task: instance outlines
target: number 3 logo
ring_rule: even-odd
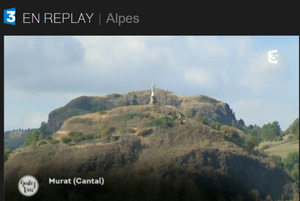
[[[15,14],[16,14],[15,8],[11,8],[9,9],[5,9],[4,12],[4,23],[6,24],[15,25],[16,18]]]
[[[277,64],[278,62],[278,51],[276,50],[272,50],[268,51],[268,62],[271,63]]]

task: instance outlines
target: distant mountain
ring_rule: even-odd
[[[24,130],[22,129],[18,129],[20,130],[16,130],[8,131],[4,132],[4,146],[5,148],[16,149],[22,147],[24,147],[23,146],[27,133],[31,131],[33,129],[28,129]]]
[[[147,105],[150,101],[150,90],[145,90],[143,91],[139,91],[122,94],[112,94],[104,96],[82,96],[71,101],[64,106],[53,111],[49,115],[48,122],[43,124],[41,128],[45,134],[51,134],[59,130],[65,120],[73,116],[92,113],[101,111],[110,110],[117,107],[135,105]],[[158,89],[156,89],[156,101],[158,105],[169,105],[178,109],[187,116],[194,119],[206,118],[210,122],[218,122],[227,125],[232,125],[236,124],[236,119],[228,104],[203,95],[193,96],[178,96],[171,92]]]
[[[169,92],[158,90],[157,97],[157,105],[148,105],[150,95],[146,92],[135,92],[122,95],[115,94],[102,97],[81,97],[72,101],[65,106],[50,113],[49,126],[56,125],[58,130],[53,133],[51,140],[43,139],[33,145],[12,153],[4,165],[5,200],[29,200],[17,192],[16,182],[25,174],[34,175],[40,183],[39,191],[31,200],[152,200],[191,200],[247,200],[251,201],[262,200],[290,200],[297,195],[298,184],[272,162],[268,157],[250,152],[223,136],[221,131],[215,130],[195,119],[203,116],[212,121],[229,124],[235,119],[228,105],[205,96],[185,97],[177,96]],[[79,177],[87,179],[103,177],[105,181],[104,186],[94,185],[85,185],[49,184],[49,178],[65,179]],[[76,112],[83,114],[75,116]]]

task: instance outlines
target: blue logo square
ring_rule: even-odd
[[[14,8],[8,8],[10,9],[5,9],[4,12],[4,23],[6,24],[15,25],[16,19],[16,9]]]

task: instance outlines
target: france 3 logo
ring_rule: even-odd
[[[16,24],[16,9],[14,8],[8,8],[10,9],[5,9],[4,12],[4,22],[5,24],[14,25]]]

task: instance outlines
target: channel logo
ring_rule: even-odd
[[[278,51],[276,50],[272,50],[268,51],[268,62],[271,63],[277,64],[278,62]]]
[[[5,9],[4,12],[4,23],[7,24],[11,25],[15,25],[16,21],[16,9],[14,8],[8,8],[10,9]]]

